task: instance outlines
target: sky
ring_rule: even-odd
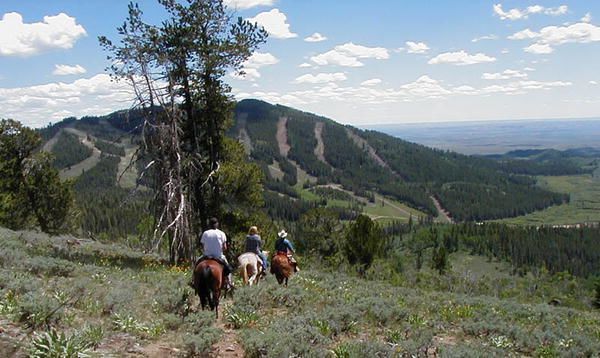
[[[600,1],[513,1],[431,0],[425,1],[363,0],[223,0],[232,12],[265,28],[270,37],[245,64],[245,76],[232,72],[225,77],[237,99],[255,98],[319,114],[345,124],[362,125],[401,123],[569,118],[600,118]],[[131,93],[124,83],[113,83],[105,70],[109,63],[97,40],[101,34],[118,41],[116,29],[127,16],[127,0],[52,0],[0,0],[0,118],[13,118],[35,128],[72,116],[101,115],[131,107]],[[156,0],[140,0],[140,6],[148,23],[158,23],[166,16]]]

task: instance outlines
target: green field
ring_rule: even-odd
[[[538,178],[538,185],[542,188],[557,192],[570,194],[570,202],[566,204],[555,206],[523,216],[501,220],[501,222],[516,224],[539,225],[543,224],[552,225],[561,225],[591,222],[600,222],[600,178],[596,175],[577,175],[573,176],[546,176]],[[595,173],[599,173],[597,169]]]

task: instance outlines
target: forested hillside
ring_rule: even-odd
[[[237,124],[232,134],[237,136],[243,129],[247,132],[252,147],[251,156],[266,167],[276,161],[282,169],[287,167],[288,159],[292,159],[301,169],[316,177],[319,183],[336,183],[360,196],[368,196],[368,192],[376,192],[393,198],[431,215],[437,214],[432,197],[437,198],[456,220],[482,220],[515,216],[530,212],[567,201],[567,196],[546,191],[535,187],[535,179],[521,174],[534,174],[545,171],[551,171],[551,164],[536,164],[533,168],[520,161],[501,162],[487,158],[474,157],[438,150],[415,144],[376,131],[364,131],[348,126],[344,126],[325,118],[283,106],[276,106],[255,100],[244,100],[239,103],[236,109]],[[278,149],[277,127],[285,119],[289,149],[286,159]],[[324,143],[324,161],[319,160],[316,152],[315,125],[323,122],[321,135]],[[283,185],[267,184],[268,188],[289,195],[289,189]],[[268,180],[278,181],[265,170]],[[294,180],[283,180],[284,184],[294,185]],[[293,170],[283,170],[287,175]],[[529,173],[524,167],[531,168]]]
[[[362,209],[360,203],[375,203],[376,196],[408,205],[426,215],[434,217],[439,214],[434,203],[434,198],[455,221],[477,221],[518,216],[568,201],[568,195],[550,192],[536,187],[536,179],[526,174],[578,173],[584,171],[581,167],[553,156],[535,160],[519,158],[516,154],[491,158],[467,156],[451,152],[432,149],[374,131],[367,131],[343,125],[326,118],[287,107],[254,100],[242,100],[235,108],[234,121],[227,134],[242,141],[248,155],[263,169],[266,209],[271,217],[293,222],[312,207],[327,206],[337,211],[344,217],[355,217]],[[135,225],[127,224],[125,218],[142,218],[147,211],[146,195],[134,194],[125,205],[117,205],[118,198],[127,197],[127,191],[117,184],[119,161],[126,161],[123,141],[135,143],[141,130],[141,113],[121,111],[102,117],[87,117],[77,120],[70,118],[40,130],[42,136],[58,154],[55,164],[60,169],[86,159],[90,150],[68,131],[72,129],[86,134],[96,148],[103,153],[100,161],[77,180],[75,187],[82,212],[83,228],[92,232],[110,232],[122,235],[136,232]],[[342,200],[325,195],[322,189],[330,186],[340,195],[345,194]],[[105,199],[93,194],[94,190],[106,191]],[[141,171],[145,165],[138,163],[134,168]],[[146,178],[139,183],[148,183]]]

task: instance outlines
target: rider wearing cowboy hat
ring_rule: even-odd
[[[287,239],[288,233],[282,229],[278,234],[278,238],[275,243],[275,250],[279,253],[287,255],[290,262],[293,265],[295,273],[300,271],[297,265],[296,261],[292,256],[295,252],[292,243]]]

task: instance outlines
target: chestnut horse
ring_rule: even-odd
[[[263,272],[263,268],[258,255],[252,252],[247,252],[242,254],[238,258],[238,262],[240,269],[240,273],[243,279],[244,285],[251,285],[256,283],[257,285]]]
[[[193,274],[193,283],[195,291],[199,296],[201,305],[203,310],[208,306],[215,311],[216,317],[218,319],[218,310],[219,302],[223,280],[223,265],[214,259],[205,259],[196,264]]]
[[[286,253],[282,253],[278,252],[272,259],[271,268],[270,273],[274,274],[277,280],[280,285],[285,283],[286,288],[288,284],[288,280],[291,276],[294,271],[294,268],[290,262]]]

